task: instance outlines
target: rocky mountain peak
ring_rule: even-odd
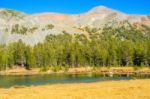
[[[104,14],[109,13],[118,12],[120,12],[106,7],[104,6],[98,6],[96,7],[95,7],[88,12],[91,14]]]
[[[86,26],[93,28],[102,28],[106,26],[107,25],[114,27],[122,26],[123,25],[121,24],[126,25],[126,21],[130,24],[139,26],[143,25],[150,26],[150,16],[142,15],[131,15],[123,13],[119,11],[108,8],[104,6],[98,6],[85,13],[74,15],[64,14],[54,13],[48,12],[48,13],[28,14],[19,11],[8,9],[0,9],[0,43],[7,43],[5,44],[12,42],[17,41],[20,39],[24,42],[28,44],[33,45],[43,41],[47,35],[51,34],[55,34],[56,35],[62,33],[62,31],[66,31],[71,34],[77,33],[82,34],[86,34],[86,31],[81,30]],[[49,27],[54,27],[50,30]]]

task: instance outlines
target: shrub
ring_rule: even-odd
[[[49,70],[49,67],[45,66],[40,69],[41,72],[45,72]]]
[[[64,66],[64,71],[67,72],[68,72],[69,68],[69,66]]]
[[[61,66],[53,66],[52,69],[54,72],[57,72],[63,69],[62,68]]]

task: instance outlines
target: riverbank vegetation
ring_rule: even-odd
[[[88,32],[87,34],[77,34],[71,35],[65,31],[61,31],[64,33],[57,35],[48,35],[45,40],[44,42],[36,44],[37,45],[31,46],[27,45],[20,40],[19,41],[14,43],[10,43],[6,45],[0,45],[0,70],[5,70],[9,68],[14,68],[12,67],[16,65],[25,67],[26,69],[35,68],[43,68],[44,71],[46,68],[53,67],[54,71],[63,67],[67,69],[69,67],[79,67],[83,66],[102,67],[120,66],[123,67],[131,66],[135,67],[146,66],[150,66],[150,33],[149,29],[145,29],[141,30],[133,27],[132,26],[128,26],[128,28],[124,27],[120,27],[116,28],[106,27],[103,29],[92,28],[86,27],[81,30]],[[58,67],[57,69],[54,67]]]
[[[90,98],[99,99],[101,98],[106,99],[110,99],[111,96],[111,99],[121,99],[119,98],[126,99],[149,99],[150,97],[150,80],[146,79],[148,80],[138,80],[120,81],[107,81],[91,83],[87,83],[69,84],[61,84],[51,85],[33,86],[28,87],[22,86],[18,86],[7,89],[0,88],[0,99],[50,99],[48,98],[56,99],[60,99],[61,96],[61,99],[92,99]]]
[[[58,74],[91,74],[93,73],[97,74],[116,75],[149,75],[150,73],[150,68],[148,67],[99,67],[101,66],[97,67],[90,67],[92,66],[86,67],[88,66],[84,67],[69,67],[55,66],[51,66],[53,67],[41,68],[30,68],[30,70],[28,70],[24,68],[17,67],[12,69],[13,68],[6,70],[0,71],[0,75],[30,75],[47,74],[55,74],[53,73]]]

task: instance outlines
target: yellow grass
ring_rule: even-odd
[[[0,89],[0,99],[150,99],[150,80],[148,79],[146,80],[139,80],[121,81],[108,81],[92,83],[88,83],[72,84],[62,84],[50,85],[36,86],[15,88],[5,89]]]
[[[137,72],[150,73],[150,68],[146,67],[136,68],[136,69],[133,67],[79,67],[75,68],[69,68],[68,71],[66,71],[63,69],[56,72],[59,73],[84,73],[95,72],[100,73],[104,72],[102,73],[107,72],[122,73],[126,73]],[[29,75],[42,74],[46,74],[57,73],[55,72],[51,69],[51,68],[46,71],[44,71],[42,72],[40,68],[32,68],[31,70],[27,70],[24,68],[16,68],[12,69],[3,71],[0,71],[0,75]]]

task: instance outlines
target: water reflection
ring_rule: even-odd
[[[64,83],[87,83],[99,81],[114,80],[124,80],[137,79],[141,79],[150,78],[150,75],[146,74],[141,74],[143,75],[139,74],[111,74],[113,75],[107,74],[101,74],[93,73],[89,73],[87,74],[57,74],[41,75],[25,76],[0,76],[0,87],[4,87],[7,88],[17,85],[26,85],[24,86],[37,85],[51,84]]]

